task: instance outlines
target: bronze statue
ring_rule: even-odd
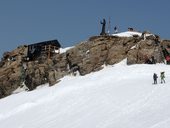
[[[100,22],[102,25],[102,30],[100,34],[101,35],[106,35],[105,28],[106,24],[106,20],[104,18],[102,23],[100,20]]]

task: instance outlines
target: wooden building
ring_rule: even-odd
[[[50,41],[46,41],[32,44],[28,45],[27,58],[27,60],[34,60],[42,55],[47,55],[48,59],[50,58],[52,54],[56,53],[60,53],[60,50],[61,46],[59,42],[57,41],[59,40],[48,40]]]

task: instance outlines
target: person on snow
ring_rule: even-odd
[[[153,76],[154,84],[157,84],[157,79],[158,77],[156,73],[154,73]]]
[[[162,72],[160,73],[161,83],[165,83],[165,72]]]

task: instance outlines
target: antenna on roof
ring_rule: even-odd
[[[108,27],[108,31],[107,29],[108,35],[110,35],[111,23],[110,17],[109,16]]]

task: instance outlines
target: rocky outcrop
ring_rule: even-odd
[[[159,41],[159,44],[157,44],[156,40],[149,37],[147,38],[149,39],[144,40],[140,37],[126,37],[106,36],[94,36],[96,37],[91,37],[88,41],[84,42],[81,43],[72,49],[68,50],[66,54],[69,54],[69,60],[70,60],[72,64],[77,64],[80,68],[80,74],[83,75],[90,73],[90,72],[100,70],[102,65],[104,64],[108,65],[112,65],[119,62],[124,59],[127,58],[127,64],[138,64],[145,63],[146,59],[150,59],[152,56],[158,62],[156,63],[161,63],[164,59],[161,48],[160,46],[164,44],[164,41]]]
[[[170,40],[158,40],[153,37],[149,37],[144,40],[140,36],[132,37],[128,37],[106,36],[93,36],[86,41],[82,42],[74,47],[61,54],[55,54],[49,59],[43,55],[33,61],[23,61],[23,59],[26,55],[27,51],[27,46],[21,46],[11,52],[4,53],[3,57],[0,63],[0,98],[10,95],[11,93],[19,87],[26,85],[29,90],[33,90],[38,86],[47,83],[51,86],[59,82],[59,79],[71,73],[78,71],[81,75],[85,75],[92,72],[97,71],[102,69],[102,65],[112,65],[117,63],[126,58],[127,58],[127,64],[140,64],[145,62],[152,57],[156,60],[157,63],[160,63],[164,61],[164,58],[161,45],[169,50],[170,46]]]

